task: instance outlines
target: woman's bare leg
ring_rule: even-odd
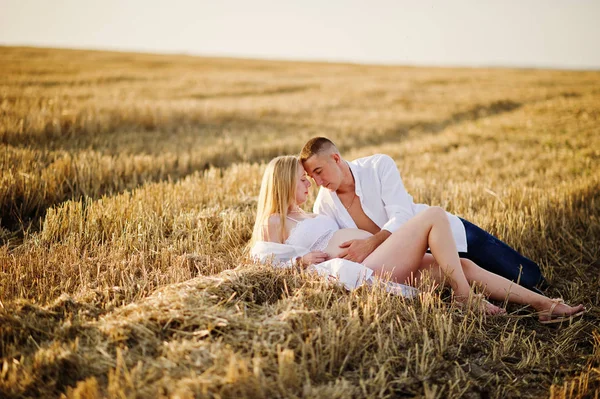
[[[446,276],[448,282],[457,296],[468,297],[470,291],[470,287],[463,271],[446,213],[440,207],[431,207],[418,214],[403,225],[389,237],[363,261],[364,265],[374,270],[376,275],[384,276],[390,272],[392,280],[401,283],[405,282],[420,268],[422,259],[428,247],[430,247],[433,255],[441,266],[441,270]]]
[[[479,283],[483,289],[485,294],[492,299],[500,301],[508,300],[510,302],[531,306],[539,312],[551,309],[554,303],[551,299],[542,295],[538,294],[503,277],[490,272],[480,267],[475,263],[468,259],[461,258],[460,260],[465,277],[469,283]],[[422,259],[419,271],[429,270],[433,279],[438,283],[442,283],[443,277],[443,273],[432,255],[426,254]],[[564,304],[559,304],[555,306],[552,314],[561,316],[574,314],[584,309],[583,305],[571,306]],[[420,278],[420,272],[415,278]]]
[[[537,310],[549,310],[553,304],[552,300],[528,290],[504,278],[483,269],[467,259],[460,260],[446,214],[441,208],[432,207],[415,216],[396,231],[365,259],[364,265],[374,270],[375,275],[381,276],[391,272],[391,279],[400,283],[410,282],[410,278],[425,267],[433,271],[432,276],[440,283],[447,281],[454,291],[455,297],[468,299],[470,291],[469,282],[480,282],[491,298],[501,300],[507,298],[512,302],[530,305]],[[571,307],[562,303],[554,307],[553,315],[568,315],[576,313],[584,309],[582,305]],[[437,263],[424,265],[425,253],[428,245]],[[499,313],[499,308],[491,304],[486,304],[486,312],[493,314]]]
[[[487,295],[494,300],[507,300],[510,302],[531,306],[539,312],[544,311],[548,311],[553,306],[554,302],[549,298],[532,291],[505,278],[490,272],[480,267],[475,263],[467,259],[461,259],[465,275],[469,281],[479,282]],[[571,315],[584,310],[583,305],[571,306],[564,304],[557,304],[553,310],[553,315]]]
[[[426,253],[420,263],[417,273],[413,276],[409,282],[412,285],[417,285],[423,277],[422,273],[426,271],[429,272],[429,276],[439,285],[445,285],[447,278],[444,272],[431,254]],[[505,309],[494,305],[486,301],[482,301],[480,305],[488,314],[497,315],[506,313]],[[465,261],[473,263],[469,260],[467,259],[460,258],[461,267],[463,268],[463,272],[469,284],[475,283],[476,281],[470,278],[470,275],[466,273]],[[458,301],[463,303],[468,301],[468,297],[463,295],[460,299],[455,297]]]

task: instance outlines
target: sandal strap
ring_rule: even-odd
[[[553,302],[549,310],[541,312],[541,315],[546,316],[551,319],[553,315],[553,312],[556,306],[560,304],[564,304],[564,300],[561,298],[552,298],[551,301]]]

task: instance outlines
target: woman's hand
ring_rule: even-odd
[[[329,255],[326,253],[322,251],[313,251],[303,256],[299,259],[299,262],[302,268],[305,268],[312,264],[315,264],[323,262],[329,259]]]

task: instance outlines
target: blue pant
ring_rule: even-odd
[[[536,292],[541,292],[536,288],[544,288],[548,285],[541,273],[539,266],[534,262],[521,254],[497,238],[475,225],[466,220],[460,218],[465,226],[468,250],[467,252],[460,252],[458,256],[471,260],[481,267],[493,273],[504,277],[510,280],[517,282],[521,285]]]

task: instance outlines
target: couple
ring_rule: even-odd
[[[390,157],[379,154],[349,162],[344,161],[334,143],[322,136],[308,140],[299,157],[283,155],[274,159],[266,167],[260,190],[256,220],[250,244],[252,256],[261,260],[271,259],[289,266],[318,267],[335,259],[344,261],[338,271],[343,274],[345,269],[364,270],[362,278],[387,277],[394,283],[417,283],[422,271],[428,270],[436,282],[451,286],[456,303],[465,306],[471,293],[470,284],[477,283],[483,286],[485,295],[495,300],[503,300],[532,306],[538,313],[540,323],[560,322],[582,314],[585,310],[584,305],[568,306],[560,299],[551,299],[541,295],[534,286],[545,282],[537,265],[482,229],[439,208],[415,203],[406,191],[394,161]],[[300,207],[306,200],[310,184],[307,174],[321,187],[314,206],[315,214],[306,213]],[[491,315],[504,314],[505,310],[484,300],[481,304],[482,311]]]

